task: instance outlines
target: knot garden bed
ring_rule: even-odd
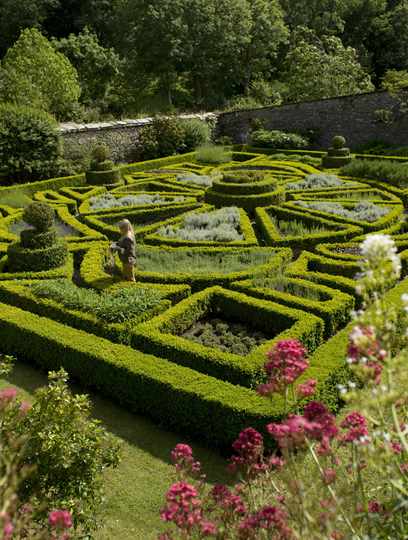
[[[299,382],[312,377],[318,380],[318,397],[334,411],[341,405],[336,385],[349,379],[345,357],[351,310],[355,307],[354,278],[359,268],[359,241],[372,231],[390,234],[396,241],[406,277],[408,254],[408,233],[404,219],[405,191],[374,180],[342,178],[297,161],[278,161],[271,155],[251,151],[231,153],[229,162],[219,165],[198,163],[194,153],[124,166],[122,185],[88,185],[83,175],[15,187],[36,201],[44,202],[56,209],[56,234],[68,245],[69,257],[63,266],[47,271],[13,272],[7,257],[8,246],[16,241],[23,226],[23,209],[2,205],[2,193],[10,195],[10,188],[0,188],[0,350],[49,370],[63,367],[84,385],[100,391],[132,411],[146,414],[162,425],[196,438],[212,447],[227,448],[242,429],[250,425],[263,431],[266,423],[281,419],[284,403],[277,397],[272,403],[256,394],[255,388],[263,379],[264,356],[277,340],[290,337],[302,340],[310,355],[310,367]],[[108,266],[107,248],[118,236],[117,223],[126,217],[134,226],[137,243],[136,284],[124,283]],[[401,292],[408,292],[406,279],[387,295],[387,302],[398,303]]]

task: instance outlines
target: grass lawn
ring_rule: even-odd
[[[163,504],[165,493],[173,480],[173,469],[169,462],[170,451],[179,442],[188,442],[182,437],[159,428],[144,418],[128,413],[108,400],[103,399],[92,393],[91,398],[94,405],[94,416],[101,420],[106,429],[114,435],[122,444],[122,460],[118,468],[106,473],[106,500],[102,512],[105,525],[94,537],[98,540],[110,540],[115,537],[122,540],[153,539],[164,529],[158,513]],[[6,379],[0,379],[0,387],[13,385],[21,391],[22,397],[29,399],[35,389],[48,383],[45,374],[27,365],[16,363],[14,370]],[[211,482],[228,481],[228,475],[225,471],[225,460],[215,453],[193,444],[196,457],[201,460]],[[77,386],[73,385],[73,391],[81,391]]]

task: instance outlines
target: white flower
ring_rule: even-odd
[[[373,279],[373,273],[372,266],[377,267],[382,266],[384,262],[388,261],[391,265],[393,277],[397,280],[400,276],[401,272],[401,263],[394,240],[389,235],[375,234],[366,237],[361,246],[361,251],[364,258],[369,267],[365,274],[368,279]],[[385,273],[383,267],[381,272]]]

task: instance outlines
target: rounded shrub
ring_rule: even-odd
[[[7,260],[8,269],[13,272],[36,272],[48,270],[59,267],[65,264],[68,254],[67,246],[62,242],[58,241],[52,245],[45,248],[33,249],[23,247],[21,243],[16,243],[9,246],[8,251],[8,262]]]
[[[332,140],[332,147],[336,149],[340,149],[345,147],[346,141],[346,139],[342,136],[336,135],[338,136],[334,136]]]
[[[42,233],[38,233],[35,229],[27,229],[22,231],[20,235],[20,239],[22,247],[30,249],[39,249],[49,247],[57,241],[57,234],[54,228]]]
[[[208,123],[204,121],[197,119],[192,119],[183,121],[182,125],[184,132],[184,141],[185,151],[189,152],[195,149],[200,146],[209,142],[211,138],[211,129]]]
[[[97,144],[92,151],[92,160],[98,163],[102,163],[109,160],[111,156],[111,151],[109,147],[105,144]]]
[[[55,217],[55,210],[45,203],[37,202],[33,202],[25,208],[23,215],[23,220],[28,224],[32,226],[38,232],[43,233],[49,230],[53,226]]]
[[[0,104],[0,167],[8,181],[19,183],[38,180],[57,175],[61,167],[62,145],[55,120],[47,113],[27,107],[22,107],[10,104]]]
[[[185,150],[185,142],[184,144],[185,133],[182,121],[176,118],[170,117],[156,117],[151,124],[144,127],[140,130],[139,135],[138,148],[140,157],[146,160],[174,155]]]

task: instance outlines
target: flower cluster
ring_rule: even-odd
[[[245,504],[242,499],[240,495],[232,492],[226,485],[218,484],[211,490],[210,495],[220,509],[221,507],[225,513],[240,516],[245,514],[247,510]]]
[[[194,486],[186,482],[182,481],[173,484],[167,493],[166,498],[167,506],[161,511],[161,516],[164,521],[173,522],[181,529],[189,530],[202,521],[202,515],[201,500],[199,499],[198,492]]]
[[[306,353],[305,349],[299,341],[294,339],[280,340],[267,355],[268,361],[265,365],[265,370],[268,377],[268,382],[258,387],[258,393],[262,395],[267,396],[277,393],[282,393],[300,377],[304,372],[308,368],[309,364],[305,357]]]
[[[273,534],[272,538],[279,540],[283,540],[293,538],[293,534],[287,523],[287,513],[280,508],[273,506],[266,506],[258,512],[250,515],[243,520],[239,526],[238,533],[238,538],[248,540],[261,538],[262,531],[267,531]]]
[[[340,440],[345,443],[366,444],[369,440],[368,424],[366,418],[358,412],[352,412],[341,422],[340,427],[348,431],[340,436]]]
[[[193,454],[192,448],[188,444],[178,443],[171,453],[171,459],[176,469],[180,473],[184,473],[192,475],[199,475],[201,471],[201,466],[200,462],[195,460]]]
[[[252,428],[247,428],[239,434],[238,439],[234,442],[232,446],[237,455],[235,455],[231,458],[230,469],[232,471],[240,470],[247,475],[253,475],[265,470],[265,464],[263,461],[263,452],[264,448],[263,437],[259,432]]]
[[[316,402],[312,402],[306,405],[303,415],[291,415],[283,422],[279,424],[275,423],[267,425],[267,430],[276,441],[281,449],[290,450],[305,445],[307,439],[316,440],[322,444],[319,448],[328,448],[328,444],[330,440],[337,436],[338,430],[334,417],[323,404]]]
[[[372,326],[357,324],[352,330],[349,336],[348,352],[348,363],[351,365],[357,365],[363,370],[366,377],[373,380],[378,385],[380,381],[384,363],[387,357],[387,354],[376,334],[376,329]]]
[[[390,271],[390,278],[393,280],[399,280],[401,273],[401,262],[397,253],[397,249],[394,241],[390,236],[381,234],[368,235],[361,245],[361,253],[364,259],[363,263],[364,267],[363,277],[367,277],[370,279],[376,279],[376,273],[379,273],[382,278],[385,275],[386,271]]]

